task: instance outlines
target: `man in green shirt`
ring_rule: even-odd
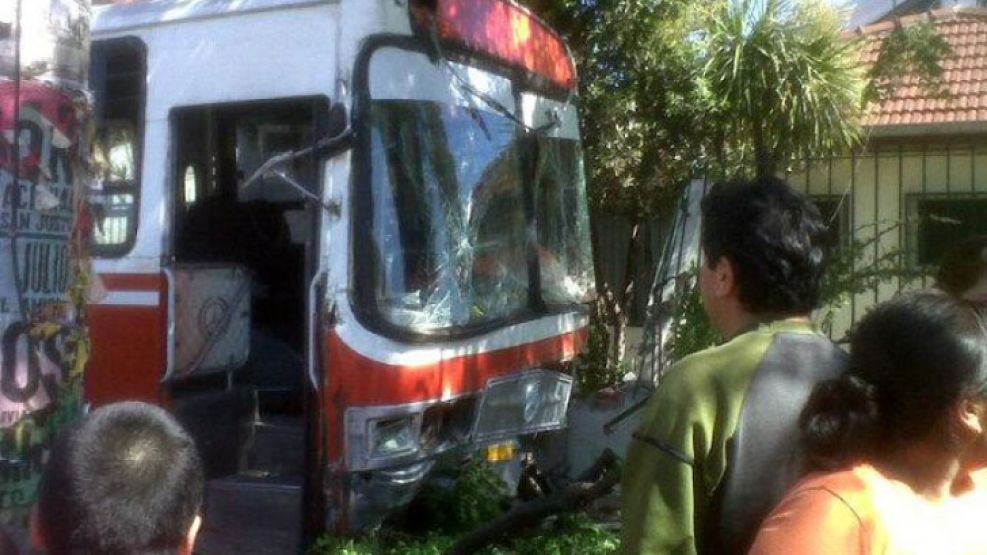
[[[797,420],[803,405],[815,383],[835,376],[844,368],[845,354],[811,326],[809,315],[819,301],[826,227],[813,204],[778,178],[761,178],[753,181],[724,183],[713,187],[702,203],[702,250],[699,288],[706,313],[726,342],[685,358],[668,370],[645,409],[627,453],[622,486],[623,550],[629,554],[745,554],[760,522],[801,473]]]

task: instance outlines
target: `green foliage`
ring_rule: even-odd
[[[590,202],[595,208],[611,214],[622,214],[634,219],[657,212],[664,201],[673,198],[684,176],[695,172],[698,161],[695,141],[706,122],[702,89],[696,86],[701,67],[697,53],[698,42],[691,39],[700,3],[689,0],[527,0],[527,4],[565,36],[576,60],[580,79],[579,89],[582,135],[588,165]]]
[[[505,546],[497,548],[490,553],[500,554],[533,555],[606,555],[618,552],[619,538],[615,532],[601,527],[583,515],[562,516],[548,529],[535,536],[519,539]]]
[[[883,249],[879,246],[883,238],[892,233],[898,233],[904,224],[895,222],[862,226],[851,233],[852,238],[832,253],[821,287],[821,308],[816,317],[821,330],[831,334],[834,318],[837,312],[848,304],[855,295],[875,290],[882,285],[892,284],[905,286],[920,282],[923,273],[908,266],[905,261],[905,252],[900,249]],[[860,240],[861,235],[868,238]]]
[[[930,24],[895,29],[884,42],[877,62],[869,73],[860,63],[861,41],[842,32],[846,14],[823,0],[587,0],[526,0],[526,4],[563,34],[573,51],[580,74],[580,106],[592,204],[602,211],[635,217],[658,213],[690,178],[710,170],[716,177],[781,169],[789,160],[820,156],[854,146],[859,140],[864,105],[897,84],[900,76],[912,74],[929,87],[937,87],[942,75],[941,59],[949,53],[948,45]]]
[[[490,546],[480,551],[480,555],[609,555],[618,553],[619,537],[615,532],[601,527],[586,517],[577,515],[560,517],[554,523],[532,535],[527,534],[510,539],[504,543]],[[456,536],[448,534],[432,534],[422,537],[415,537],[390,533],[381,533],[373,537],[358,539],[341,539],[325,536],[319,539],[309,552],[310,555],[442,555],[456,542]]]
[[[625,373],[621,364],[611,364],[610,357],[610,333],[604,320],[597,310],[591,313],[587,344],[582,353],[575,359],[573,367],[575,380],[576,393],[581,396],[587,396],[606,388],[620,384]]]
[[[929,94],[941,97],[948,97],[948,91],[942,83],[944,71],[940,61],[953,52],[946,40],[938,34],[931,23],[926,22],[893,29],[884,40],[876,62],[869,71],[870,82],[866,92],[868,101],[879,101],[888,97],[896,87],[901,86],[904,76],[915,75],[921,85]]]
[[[748,173],[752,170],[759,175],[775,175],[788,160],[845,151],[859,143],[864,105],[865,72],[859,61],[857,42],[842,37],[842,15],[822,0],[743,0],[716,4],[711,11],[705,27],[706,56],[703,78],[712,102],[711,120],[717,121],[712,139],[719,142],[723,153],[734,168],[726,173]]]
[[[703,309],[697,281],[699,270],[698,265],[694,265],[678,281],[675,292],[670,301],[672,312],[670,323],[670,334],[665,348],[664,357],[666,361],[676,361],[688,355],[715,345],[721,338],[710,322]]]
[[[452,487],[441,487],[428,485],[419,496],[416,512],[421,512],[416,517],[424,529],[447,534],[454,534],[473,529],[500,516],[509,504],[509,494],[503,481],[486,463],[472,463],[463,467]]]
[[[687,0],[528,0],[528,4],[565,35],[573,49],[580,72],[582,128],[590,176],[591,202],[606,212],[635,216],[657,213],[691,177],[710,169],[725,175],[773,169],[791,158],[843,149],[856,144],[860,131],[866,75],[857,58],[857,43],[841,35],[843,15],[821,0],[717,0],[709,4]]]
[[[433,535],[420,538],[380,534],[374,537],[357,539],[347,538],[336,538],[329,536],[322,536],[309,551],[309,555],[442,555],[456,541],[452,536]]]
[[[503,483],[487,464],[470,464],[463,469],[456,484],[451,488],[432,488],[423,494],[422,502],[415,511],[429,513],[423,518],[429,532],[419,535],[391,528],[381,530],[370,536],[362,538],[336,538],[328,536],[321,537],[309,551],[309,555],[442,555],[453,545],[459,536],[488,523],[502,514],[506,507],[503,503],[506,493]],[[616,553],[619,541],[616,533],[602,528],[583,515],[564,515],[553,520],[547,525],[507,539],[501,544],[491,546],[480,552],[485,555],[568,555],[572,554],[605,555]]]

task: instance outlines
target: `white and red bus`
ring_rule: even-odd
[[[169,405],[197,437],[208,472],[206,536],[223,537],[228,552],[248,553],[257,533],[274,534],[306,514],[312,528],[354,529],[374,524],[390,509],[407,501],[441,455],[456,456],[562,427],[573,381],[565,370],[586,340],[586,304],[595,294],[572,58],[560,38],[524,8],[504,0],[198,0],[105,6],[94,10],[91,73],[97,123],[96,157],[101,173],[92,188],[95,269],[104,288],[88,310],[93,354],[87,377],[87,398],[96,405],[122,399],[143,399]]]

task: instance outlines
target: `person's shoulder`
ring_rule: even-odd
[[[780,326],[772,329],[772,344],[766,359],[770,363],[791,369],[810,378],[817,379],[835,378],[847,365],[848,352],[806,323],[801,326]]]
[[[813,515],[813,519],[822,522],[844,521],[844,525],[863,526],[870,519],[873,491],[873,485],[866,475],[862,474],[858,468],[811,474],[795,485],[783,499],[775,510],[776,515],[795,510]]]
[[[774,334],[774,339],[782,338],[791,340],[793,339],[805,344],[811,345],[818,349],[829,353],[838,358],[844,359],[848,357],[847,351],[827,336],[814,329],[810,329],[805,331],[789,330],[777,330]]]
[[[714,385],[726,369],[736,370],[756,366],[771,344],[771,335],[760,331],[752,331],[738,336],[725,343],[702,350],[685,357],[671,367],[664,378],[670,388],[676,388],[686,390],[702,390]]]
[[[808,475],[794,487],[792,491],[806,489],[824,489],[851,494],[855,494],[868,490],[870,479],[865,467],[858,466],[852,468],[823,472],[815,472]]]
[[[800,316],[780,319],[764,324],[760,329],[764,332],[771,334],[772,337],[780,335],[790,337],[797,337],[807,342],[816,343],[833,349],[842,351],[839,346],[830,339],[827,335],[823,333],[813,324],[809,318]]]
[[[858,519],[862,520],[871,512],[870,508],[876,484],[880,476],[868,465],[860,465],[852,468],[828,472],[811,474],[793,487],[790,496],[812,496],[824,500],[835,507],[841,507],[854,514]]]
[[[664,377],[662,387],[666,387],[668,394],[681,398],[687,398],[692,395],[701,397],[730,395],[744,391],[772,345],[774,333],[770,328],[762,327],[739,335],[722,344],[708,348],[685,357],[671,367]]]
[[[862,539],[871,527],[865,508],[859,505],[861,496],[868,490],[867,482],[852,470],[811,475],[795,486],[762,523],[750,554],[755,555],[773,555],[793,553],[814,554],[859,553]]]

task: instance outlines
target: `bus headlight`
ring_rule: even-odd
[[[487,384],[480,402],[473,429],[473,439],[480,441],[557,429],[565,425],[567,408],[572,386],[572,377],[557,372],[545,370],[531,370],[520,374],[492,379]]]
[[[384,406],[365,406],[349,407],[345,414],[345,451],[347,470],[360,471],[397,468],[453,448],[466,442],[472,429],[477,401],[477,396],[466,396],[446,401],[430,401]]]
[[[398,417],[376,420],[371,422],[370,446],[370,454],[371,458],[388,457],[413,452],[418,450],[420,420],[416,414]]]
[[[540,392],[541,382],[532,380],[523,384],[524,396],[523,420],[525,424],[530,424],[536,416],[541,405]]]

